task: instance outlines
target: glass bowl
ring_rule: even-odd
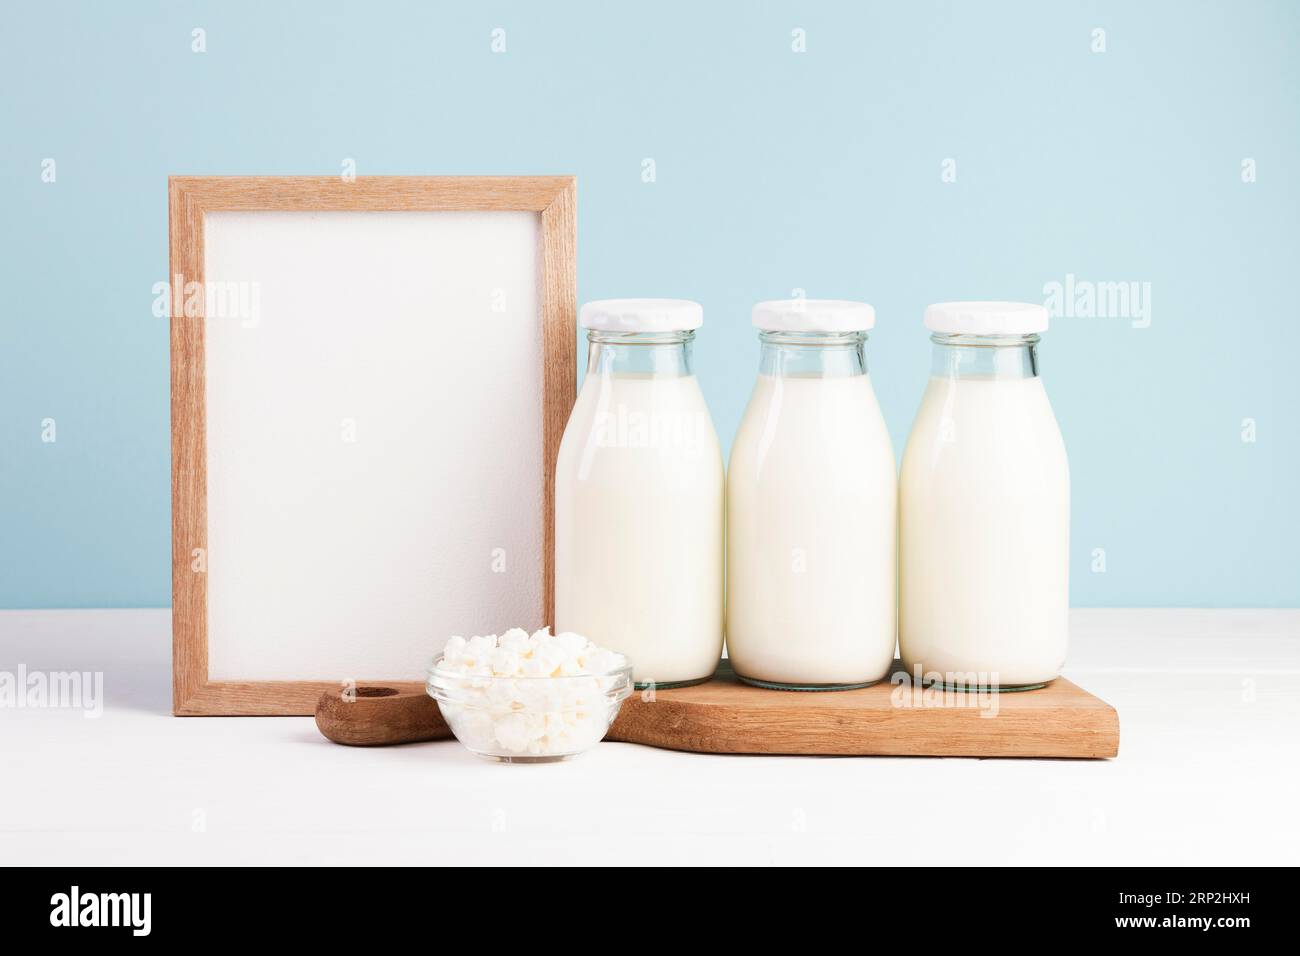
[[[472,753],[489,760],[511,763],[539,763],[566,760],[591,748],[603,738],[633,688],[631,665],[621,656],[622,665],[600,674],[544,677],[508,677],[468,675],[440,669],[444,656],[440,654],[430,667],[426,687],[456,738]]]

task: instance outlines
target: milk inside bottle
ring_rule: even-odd
[[[864,355],[865,332],[874,325],[874,309],[863,303],[809,300],[759,303],[753,310],[753,323],[761,332],[760,372],[732,449],[728,474],[727,648],[735,672],[750,684],[792,690],[840,689],[874,683],[886,675],[894,658],[896,573],[896,469],[891,442],[867,372]]]
[[[930,377],[905,450],[900,479],[900,562],[899,645],[904,664],[924,681],[969,688],[1028,689],[1055,679],[1064,663],[1067,645],[1070,491],[1066,450],[1038,370],[1038,333],[1047,330],[1048,312],[1040,305],[966,301],[929,306],[924,317],[934,345]]]
[[[691,344],[702,321],[702,307],[689,301],[644,299],[594,301],[581,307],[580,322],[588,331],[589,349],[586,376],[562,439],[555,478],[555,587],[557,631],[573,631],[630,657],[637,685],[673,686],[708,680],[719,662],[723,640],[724,478],[719,443],[691,364]]]

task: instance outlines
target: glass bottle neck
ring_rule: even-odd
[[[622,333],[591,330],[588,335],[587,375],[641,375],[667,377],[692,375],[691,347],[695,336],[694,331],[685,331],[650,333]]]
[[[934,344],[931,374],[938,377],[975,377],[1013,379],[1037,377],[1039,373],[1036,348],[1040,337],[1035,334],[1020,336],[979,336],[935,333],[930,336]]]
[[[866,332],[831,333],[785,332],[761,331],[760,374],[775,376],[842,377],[867,374],[864,345],[867,338]]]

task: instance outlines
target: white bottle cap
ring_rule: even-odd
[[[766,301],[756,304],[752,310],[752,325],[764,331],[791,332],[850,332],[865,331],[875,327],[875,312],[871,305],[855,301],[807,299],[795,299]]]
[[[703,310],[700,304],[691,300],[642,298],[638,299],[615,299],[599,300],[586,303],[580,308],[580,323],[583,328],[601,331],[634,333],[686,331],[701,328],[703,321]]]
[[[1044,306],[1036,304],[994,301],[963,301],[933,304],[927,307],[924,314],[924,325],[929,330],[945,334],[962,334],[982,336],[1025,335],[1047,331],[1049,314]]]

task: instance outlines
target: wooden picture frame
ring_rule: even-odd
[[[576,179],[568,176],[510,177],[266,177],[170,177],[169,181],[170,280],[205,288],[206,219],[214,213],[505,212],[538,214],[535,300],[540,321],[541,515],[541,606],[545,624],[553,622],[554,466],[576,388]],[[175,715],[305,715],[313,713],[321,694],[347,680],[380,680],[409,690],[423,685],[413,680],[394,681],[378,673],[319,675],[300,680],[209,679],[209,574],[195,562],[206,546],[209,530],[209,428],[205,383],[207,371],[204,295],[198,296],[198,309],[173,287],[170,333],[172,444],[173,707]],[[528,484],[520,481],[516,492],[526,492]],[[284,370],[291,383],[293,369]]]

